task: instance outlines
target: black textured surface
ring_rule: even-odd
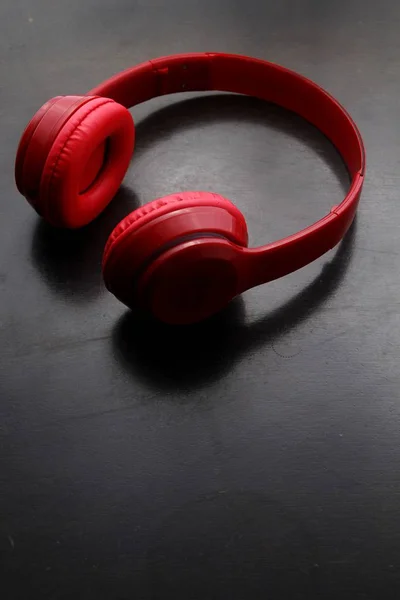
[[[100,599],[261,599],[269,598],[347,600],[400,598],[400,461],[399,290],[400,4],[394,0],[299,1],[153,0],[3,0],[0,7],[1,213],[0,260],[1,317],[0,404],[0,547],[2,598]],[[15,151],[22,129],[40,105],[53,95],[82,93],[115,72],[140,61],[177,51],[231,51],[273,60],[316,80],[345,105],[360,127],[366,143],[368,170],[356,225],[340,247],[312,265],[284,279],[249,292],[211,323],[181,331],[138,323],[103,288],[100,271],[101,252],[112,227],[132,209],[159,196],[186,189],[210,189],[229,197],[244,211],[254,246],[296,231],[325,214],[343,196],[347,178],[335,152],[321,135],[299,119],[255,100],[225,95],[163,98],[134,109],[138,146],[121,192],[103,216],[83,231],[59,233],[42,223],[15,189],[13,171]]]

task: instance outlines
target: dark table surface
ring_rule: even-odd
[[[400,4],[395,0],[300,0],[296,1],[162,0],[3,0],[0,7],[1,215],[0,256],[1,315],[0,406],[0,546],[2,599],[156,599],[398,599],[400,595],[400,337],[399,296]],[[316,221],[344,196],[348,179],[340,159],[324,137],[298,118],[256,100],[238,96],[189,94],[155,100],[132,111],[137,125],[137,148],[122,190],[97,222],[76,233],[55,231],[41,221],[16,190],[13,175],[15,151],[24,126],[41,104],[54,95],[83,93],[115,72],[147,59],[183,51],[228,51],[276,61],[315,80],[343,103],[359,125],[367,147],[367,177],[355,226],[337,249],[297,273],[251,291],[208,324],[180,330],[140,323],[104,289],[100,269],[102,250],[112,227],[133,208],[166,194],[187,189],[210,189],[232,199],[247,216],[252,246],[277,239]]]

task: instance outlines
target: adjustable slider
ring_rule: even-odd
[[[204,91],[212,89],[211,82],[211,71],[210,66],[211,56],[207,54],[189,54],[185,56],[168,57],[167,59],[158,59],[150,61],[152,65],[153,70],[156,75],[157,95],[163,95],[188,91]]]

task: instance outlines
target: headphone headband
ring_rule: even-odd
[[[356,125],[345,109],[328,93],[310,80],[286,68],[266,61],[238,55],[217,53],[194,53],[169,56],[145,62],[114,76],[88,92],[89,96],[106,96],[128,108],[161,95],[192,91],[218,91],[245,94],[271,102],[296,113],[318,128],[335,146],[343,158],[351,177],[350,189],[344,200],[332,208],[329,214],[305,229],[293,235],[262,247],[248,250],[252,257],[253,263],[259,266],[253,270],[253,276],[247,287],[279,278],[308,264],[335,246],[343,237],[354,219],[364,179],[365,165],[365,153],[361,136]]]
[[[216,91],[236,93],[252,96],[271,102],[296,113],[314,125],[329,138],[341,154],[352,177],[358,172],[363,175],[365,166],[365,154],[360,134],[355,124],[344,108],[327,92],[310,80],[284,67],[262,60],[238,55],[217,53],[194,53],[169,56],[145,62],[122,72],[112,77],[91,90],[88,94],[109,97],[128,108],[159,96],[188,91]]]

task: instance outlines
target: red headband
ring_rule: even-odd
[[[222,91],[249,95],[274,103],[296,113],[317,127],[335,146],[343,158],[351,177],[351,184],[347,195],[341,203],[333,207],[328,215],[301,231],[281,240],[250,251],[259,256],[262,282],[265,283],[265,260],[268,264],[269,281],[283,276],[304,266],[333,248],[343,237],[354,219],[364,179],[365,165],[365,153],[361,136],[354,122],[345,109],[327,92],[308,79],[279,65],[244,56],[216,53],[194,53],[169,56],[146,62],[118,74],[91,90],[88,94],[108,97],[128,108],[158,96],[187,91]]]

